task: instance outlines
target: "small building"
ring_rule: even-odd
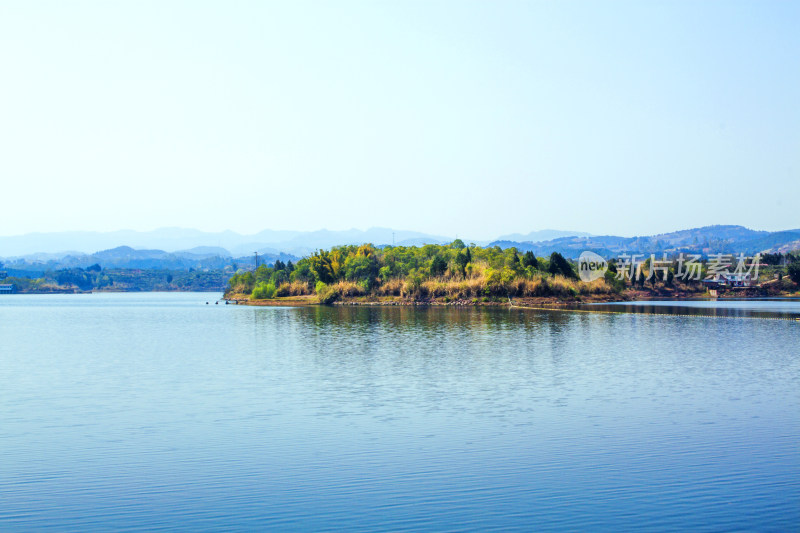
[[[9,294],[14,292],[14,285],[12,284],[0,284],[0,294]]]
[[[726,273],[716,273],[713,278],[704,279],[702,283],[706,284],[709,288],[723,287],[736,288],[748,288],[755,285],[755,280],[753,280],[749,272],[736,274]]]

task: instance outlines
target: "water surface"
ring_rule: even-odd
[[[712,316],[720,318],[752,318],[800,320],[800,299],[792,298],[771,298],[753,299],[711,299],[668,301],[653,300],[591,304],[579,307],[585,309],[619,312],[636,313],[684,315],[691,316]]]
[[[580,530],[796,530],[800,521],[800,326],[796,322],[651,314],[595,314],[496,309],[410,308],[259,308],[217,305],[209,294],[98,294],[0,297],[0,530],[70,529],[313,530]]]

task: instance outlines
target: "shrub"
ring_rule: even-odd
[[[421,292],[423,278],[421,274],[418,273],[414,270],[412,270],[407,277],[403,289],[403,293],[407,296],[412,295],[416,295]]]
[[[338,291],[334,288],[319,280],[316,285],[316,292],[318,299],[321,304],[330,304],[337,300],[340,295]]]
[[[494,269],[490,267],[485,270],[484,275],[484,294],[488,295],[500,290],[502,283],[502,276],[501,271]]]
[[[275,297],[276,291],[276,286],[272,283],[259,282],[255,287],[252,292],[250,298],[254,300],[265,299],[271,299]]]
[[[554,276],[548,279],[549,293],[555,296],[575,296],[578,292],[575,285],[575,282],[562,276],[558,275],[559,276]]]
[[[624,278],[618,279],[616,271],[611,271],[610,269],[605,272],[603,279],[610,288],[617,292],[622,292],[625,288],[625,282]],[[669,283],[667,284],[671,284],[672,277],[668,277]],[[673,274],[670,271],[670,276]]]

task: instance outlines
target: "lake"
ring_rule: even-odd
[[[0,295],[0,530],[182,529],[187,530],[491,530],[799,530],[800,522],[800,326],[798,302],[710,303],[703,312],[661,302],[654,309],[613,308],[624,313],[581,313],[479,308],[349,307],[276,308],[214,305],[217,294],[151,293],[146,294]]]

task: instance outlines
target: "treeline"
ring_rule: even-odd
[[[514,248],[466,246],[460,239],[448,245],[402,246],[377,248],[369,244],[334,247],[330,250],[320,250],[296,263],[276,261],[273,266],[262,265],[255,271],[237,273],[230,280],[227,295],[246,295],[253,299],[266,299],[275,297],[317,294],[321,303],[329,303],[344,297],[366,296],[397,296],[415,299],[441,298],[446,301],[453,300],[518,296],[577,296],[581,294],[612,293],[623,288],[611,275],[591,283],[579,282],[574,265],[558,253],[554,253],[548,258],[538,258],[531,251],[521,254]]]
[[[63,269],[45,272],[41,277],[6,277],[1,283],[14,285],[15,291],[20,293],[53,292],[128,291],[222,291],[227,285],[228,275],[220,270],[209,271],[191,270],[133,269],[102,269],[98,263],[85,269],[81,268]]]

